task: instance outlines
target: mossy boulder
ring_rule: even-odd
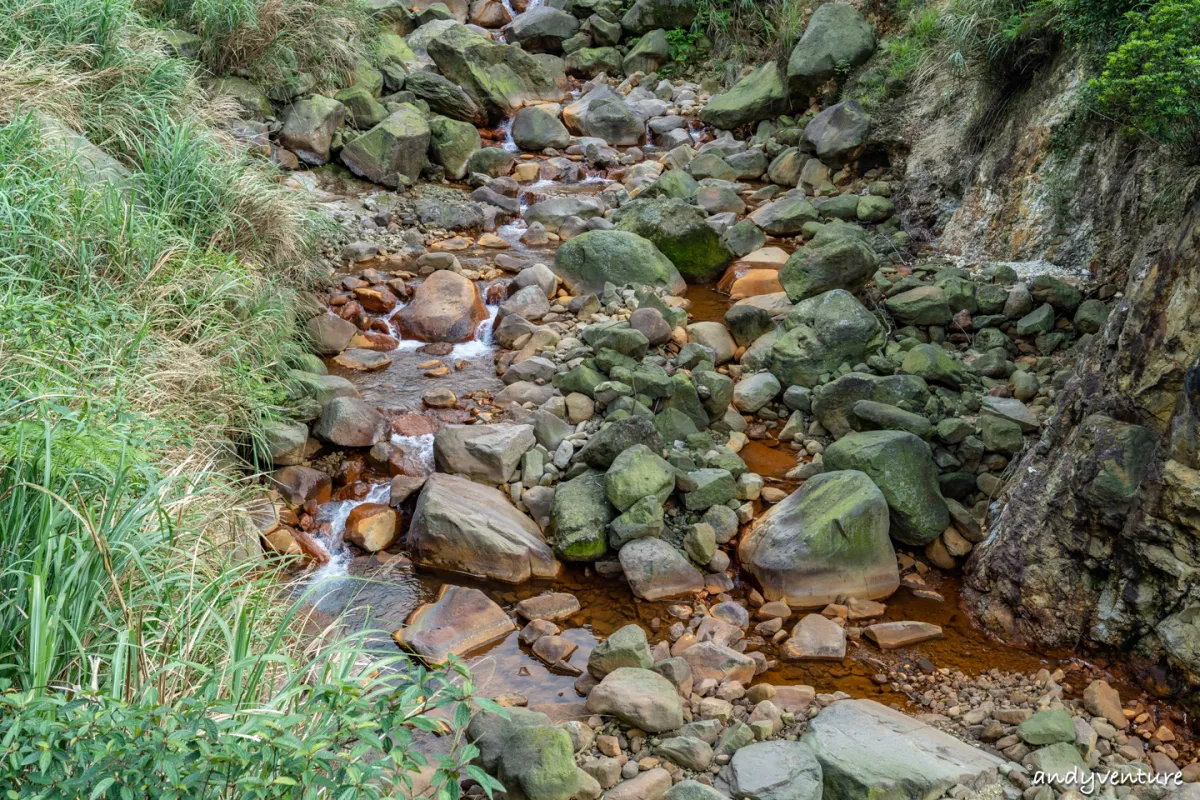
[[[505,709],[505,716],[487,711],[478,712],[472,719],[467,730],[467,738],[478,747],[480,765],[503,783],[510,797],[517,796],[533,800],[569,800],[579,791],[579,771],[575,763],[572,739],[565,729],[553,726],[547,715],[520,708]]]
[[[318,95],[293,103],[286,112],[280,136],[280,144],[296,154],[301,161],[312,166],[319,166],[328,162],[334,133],[343,125],[346,113],[346,107],[335,99]]]
[[[602,47],[600,48],[584,48],[573,52],[567,55],[564,60],[566,73],[570,76],[584,80],[589,80],[603,73],[613,76],[620,76],[623,70],[621,53],[615,47]]]
[[[616,516],[616,512],[607,500],[604,472],[589,470],[582,474],[558,485],[551,510],[551,524],[555,537],[555,552],[559,558],[568,561],[594,561],[604,556],[607,551],[608,525]]]
[[[867,244],[847,237],[819,246],[810,245],[801,248],[791,255],[779,272],[779,279],[791,302],[797,302],[836,289],[856,289],[867,281],[875,272],[878,261],[876,254]]]
[[[464,89],[442,76],[432,72],[418,71],[408,76],[405,81],[405,91],[411,92],[418,98],[428,103],[431,111],[450,118],[478,125],[486,125],[488,117],[486,113]]]
[[[571,135],[559,119],[543,108],[534,106],[521,109],[515,117],[512,129],[513,141],[521,149],[531,151],[540,151],[550,147],[560,149],[566,148],[571,142]]]
[[[572,238],[561,246],[556,253],[554,270],[573,294],[601,294],[605,284],[661,287],[681,295],[686,288],[686,283],[670,259],[649,240],[632,232],[615,230],[597,230],[587,232]]]
[[[839,70],[858,66],[869,58],[877,47],[873,28],[854,7],[843,3],[826,3],[817,8],[812,15],[804,33],[790,55],[787,70],[788,88],[794,100],[806,104],[809,97],[814,96],[823,84],[838,74]]]
[[[660,456],[643,444],[638,444],[622,452],[612,463],[604,477],[608,501],[620,511],[628,510],[637,500],[653,494],[661,504],[670,496],[675,484],[674,468]]]
[[[427,164],[427,153],[431,137],[430,127],[422,113],[415,106],[404,104],[378,125],[350,142],[344,147],[340,155],[342,162],[354,173],[369,180],[386,186],[395,187],[415,181]]]
[[[870,431],[848,434],[825,449],[824,462],[829,470],[857,470],[867,474],[883,493],[890,510],[892,537],[903,543],[916,546],[927,544],[937,538],[949,524],[949,510],[938,488],[936,467],[933,462],[929,446],[914,434],[897,431]]]
[[[870,599],[883,599],[898,589],[899,579],[895,554],[889,535],[889,510],[883,494],[864,472],[849,470],[828,472],[809,479],[803,487],[769,510],[744,537],[738,549],[740,563],[756,578],[767,600],[781,600],[795,607],[821,607],[842,595]]]
[[[387,111],[364,86],[354,85],[341,90],[335,95],[335,99],[342,103],[346,107],[348,120],[353,127],[362,130],[367,130],[381,123],[388,115]]]
[[[765,119],[774,119],[787,109],[787,97],[782,78],[775,62],[770,61],[746,76],[727,92],[713,96],[701,111],[700,120],[715,127],[728,130]]]
[[[647,239],[666,255],[685,279],[692,282],[708,282],[716,279],[734,257],[713,228],[707,224],[703,215],[697,208],[681,200],[663,199],[636,199],[619,209],[612,217],[617,229],[634,233]]]
[[[649,73],[658,71],[669,57],[669,44],[667,38],[666,31],[662,29],[656,29],[644,35],[622,60],[622,67],[625,74],[631,75],[637,72]]]
[[[478,130],[473,124],[440,116],[434,116],[429,120],[430,134],[429,154],[433,162],[442,166],[448,178],[455,180],[464,178],[467,173],[467,165],[472,155],[481,148],[481,140]]]

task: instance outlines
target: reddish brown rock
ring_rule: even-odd
[[[324,473],[310,467],[298,466],[288,466],[274,472],[271,477],[271,483],[289,505],[302,506],[311,501],[319,504],[328,502],[331,496],[332,484],[330,477]]]
[[[478,325],[487,315],[477,288],[471,281],[459,274],[448,270],[438,270],[425,279],[415,291],[413,299],[393,317],[405,337],[428,342],[464,342],[472,338]]]
[[[352,509],[345,523],[345,538],[362,549],[372,553],[385,549],[395,541],[399,525],[399,514],[387,504],[365,503]]]
[[[447,584],[443,586],[436,601],[419,607],[409,617],[406,627],[394,632],[393,637],[397,644],[418,654],[430,664],[442,664],[452,655],[459,655],[503,637],[517,628],[506,613],[480,590]]]

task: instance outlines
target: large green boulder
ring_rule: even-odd
[[[743,364],[751,368],[766,368],[777,377],[783,386],[797,385],[811,387],[818,385],[823,375],[835,372],[843,364],[858,364],[883,343],[884,331],[878,320],[850,293],[842,289],[836,289],[798,303],[776,330],[757,339],[742,357]]]
[[[686,291],[686,283],[672,262],[648,239],[627,231],[609,230],[588,231],[572,238],[561,246],[556,253],[554,271],[574,295],[601,294],[605,284],[662,287],[677,295]]]
[[[769,61],[745,77],[727,92],[713,96],[701,111],[700,117],[703,122],[718,128],[729,130],[761,120],[774,119],[787,109],[787,97],[777,65],[774,61]]]
[[[1073,719],[1070,713],[1064,709],[1048,709],[1035,713],[1018,726],[1017,734],[1024,743],[1034,746],[1040,746],[1063,742],[1074,742],[1077,735]]]
[[[604,474],[590,469],[576,477],[559,484],[555,493],[550,517],[555,539],[554,550],[561,559],[569,561],[594,561],[602,557],[607,551],[607,527],[617,514],[607,500]]]
[[[681,200],[638,198],[622,207],[611,217],[618,230],[632,232],[649,240],[668,257],[682,276],[690,282],[710,282],[719,277],[735,255],[721,242],[720,235],[707,223],[703,214],[699,209]]]
[[[574,749],[571,737],[565,729],[553,726],[547,715],[520,708],[507,708],[504,715],[486,711],[477,712],[467,727],[467,738],[478,747],[480,765],[504,784],[509,797],[522,797],[528,800],[569,800],[579,791],[579,772],[574,760]]]
[[[960,387],[966,378],[966,368],[941,346],[926,344],[921,344],[914,347],[906,353],[901,365],[901,372],[919,376],[929,382],[942,384],[956,389]]]
[[[675,199],[690,200],[696,196],[699,190],[699,183],[690,173],[681,169],[671,169],[666,172],[653,184],[643,192],[643,196],[648,197],[660,196]]]
[[[404,86],[405,91],[411,92],[419,99],[426,101],[433,112],[447,117],[481,126],[486,124],[488,120],[487,114],[463,88],[438,74],[424,71],[417,71],[407,76]]]
[[[884,303],[888,310],[902,325],[943,325],[951,321],[953,316],[941,287],[926,285],[901,292],[888,298]]]
[[[594,647],[588,657],[587,665],[589,673],[598,680],[602,679],[612,671],[622,668],[652,669],[654,661],[644,629],[639,625],[631,623],[615,631]]]
[[[432,161],[444,168],[447,177],[453,180],[463,179],[467,173],[467,164],[471,156],[481,148],[481,138],[477,128],[473,124],[440,116],[434,116],[429,120],[430,136],[429,154]]]
[[[855,100],[846,100],[838,103],[818,113],[807,125],[804,132],[805,139],[813,146],[820,161],[831,167],[840,166],[859,157],[865,148],[867,134],[870,128],[870,118],[865,109]]]
[[[490,123],[497,123],[519,108],[539,100],[555,102],[562,99],[563,93],[554,80],[531,55],[518,47],[496,42],[459,24],[451,23],[447,28],[427,43],[428,53],[442,74],[452,82],[463,88],[486,113]]]
[[[868,700],[841,700],[824,709],[811,721],[802,741],[821,763],[823,778],[823,800],[863,800],[870,798],[892,800],[941,797],[957,784],[971,784],[985,774],[994,774],[1005,765],[1005,761],[901,712]]]
[[[779,280],[791,301],[795,302],[836,289],[856,289],[864,283],[874,274],[877,264],[876,253],[866,244],[857,240],[847,238],[829,242],[821,246],[807,246],[799,249],[791,255],[779,272]]]
[[[346,112],[345,106],[337,100],[319,95],[293,103],[286,112],[280,134],[280,144],[295,153],[300,160],[312,166],[319,166],[328,162],[333,135],[343,124]]]
[[[622,66],[625,74],[631,75],[637,72],[649,73],[657,71],[667,60],[669,56],[669,44],[667,38],[666,31],[662,29],[656,29],[645,34],[623,59]]]
[[[602,47],[600,48],[585,48],[572,52],[564,58],[566,74],[584,80],[589,80],[603,73],[610,75],[619,76],[623,70],[621,53],[615,47]]]
[[[814,96],[823,84],[843,70],[857,66],[865,62],[874,52],[876,44],[873,28],[856,9],[849,5],[837,2],[828,2],[818,7],[811,17],[804,33],[790,55],[787,70],[788,90],[796,102],[806,105],[809,97]]]
[[[352,172],[373,182],[394,188],[415,181],[427,164],[427,154],[432,132],[424,116],[415,106],[404,104],[375,127],[348,143],[341,152],[340,159]]]
[[[669,30],[678,28],[689,29],[697,14],[697,0],[635,0],[621,19],[622,27],[632,35],[641,35],[658,28]]]
[[[877,600],[891,595],[900,585],[895,554],[889,535],[889,511],[884,495],[865,473],[849,470],[828,472],[813,477],[760,518],[738,547],[739,563],[755,576],[767,600],[782,600],[795,607],[821,607],[842,595]]]
[[[624,511],[642,498],[651,495],[655,496],[660,503],[665,502],[673,490],[675,483],[675,472],[673,467],[644,444],[637,444],[621,453],[612,463],[605,475],[606,494],[609,502],[619,510]]]
[[[653,421],[638,415],[619,420],[607,422],[590,438],[579,454],[580,459],[590,467],[600,470],[607,470],[619,455],[636,444],[643,444],[657,452],[661,450],[662,444],[659,438]]]
[[[557,117],[541,107],[532,106],[519,110],[513,122],[512,133],[514,143],[523,150],[540,151],[550,147],[561,149],[568,147],[571,142],[571,135]]]
[[[362,130],[370,129],[381,122],[387,117],[388,113],[385,107],[377,101],[367,88],[359,85],[354,85],[341,90],[335,95],[335,99],[342,103],[346,108],[348,120],[353,127]]]
[[[903,543],[916,546],[927,544],[937,538],[949,525],[949,510],[938,488],[937,472],[929,446],[916,435],[899,431],[869,431],[846,435],[825,449],[824,458],[826,468],[832,470],[858,470],[867,474],[882,491],[890,509],[892,537]]]
[[[852,408],[857,401],[864,400],[885,404],[913,412],[922,412],[930,398],[929,387],[922,378],[910,375],[893,375],[879,376],[863,373],[852,372],[815,389],[812,403],[812,412],[821,425],[835,437],[839,438],[855,430]]]

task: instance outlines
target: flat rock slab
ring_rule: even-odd
[[[970,784],[979,774],[997,771],[1005,762],[913,718],[869,700],[843,700],[830,705],[812,720],[802,741],[812,752],[823,768],[824,800],[861,800],[868,797],[901,800],[937,797],[955,784]]]
[[[618,554],[622,569],[633,592],[637,597],[647,600],[657,600],[700,591],[704,586],[703,576],[679,551],[661,539],[650,537],[635,540],[624,545]]]
[[[564,619],[581,610],[581,605],[576,597],[567,593],[555,592],[523,600],[517,603],[516,608],[517,613],[526,620],[544,620],[555,621]]]
[[[442,588],[436,601],[421,605],[409,617],[406,627],[394,632],[393,637],[397,644],[420,655],[426,662],[436,665],[445,663],[451,655],[461,655],[473,649],[501,638],[517,628],[501,607],[491,600],[481,590],[445,584]]]
[[[792,637],[785,642],[782,648],[782,655],[791,660],[842,660],[846,653],[846,638],[844,629],[833,621],[819,614],[808,614],[793,629]]]
[[[632,779],[623,782],[609,790],[605,795],[606,800],[660,800],[672,786],[671,774],[660,766],[641,773]]]
[[[867,637],[873,641],[882,649],[893,649],[942,638],[943,634],[941,627],[930,623],[914,621],[898,621],[881,623],[869,626],[865,630]]]

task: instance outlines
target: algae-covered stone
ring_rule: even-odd
[[[1024,437],[1019,425],[1012,421],[992,416],[982,416],[979,420],[979,425],[984,446],[989,450],[1011,456],[1021,451],[1024,446]]]
[[[616,669],[627,668],[651,669],[654,662],[645,632],[638,624],[629,624],[615,631],[604,640],[595,646],[589,655],[587,664],[589,673],[599,681]]]
[[[708,282],[719,276],[734,255],[721,240],[720,235],[706,223],[703,213],[695,207],[681,200],[663,199],[636,199],[617,210],[612,219],[618,230],[632,232],[650,241],[670,260],[685,279],[694,282]]]
[[[632,47],[621,63],[624,74],[631,75],[639,71],[645,73],[657,71],[668,59],[670,52],[666,31],[660,28],[652,31],[641,37],[637,44]]]
[[[1034,335],[1051,331],[1055,323],[1055,313],[1053,308],[1049,303],[1044,303],[1016,322],[1016,333],[1021,336]]]
[[[819,383],[822,375],[834,371],[843,363],[858,363],[882,343],[883,331],[877,319],[850,293],[839,288],[800,302],[787,316],[780,336],[762,336],[743,357],[743,364],[758,365],[758,359],[786,386],[796,385],[812,387]]]
[[[949,322],[953,316],[942,290],[936,286],[920,286],[894,295],[885,301],[885,306],[900,323],[907,325],[943,325]]]
[[[873,250],[863,242],[850,239],[846,239],[815,247],[811,245],[801,248],[791,255],[779,272],[779,280],[791,301],[795,302],[836,289],[854,289],[866,282],[876,270],[877,258]]]
[[[589,80],[603,73],[614,75],[620,75],[623,68],[623,61],[620,51],[613,47],[601,47],[599,48],[585,48],[572,52],[565,57],[565,68],[568,75],[585,80]]]
[[[726,503],[737,497],[737,485],[730,473],[723,469],[706,468],[689,473],[689,477],[696,488],[684,495],[685,508],[692,511],[702,511],[712,506]]]
[[[547,715],[520,708],[508,708],[503,715],[485,711],[478,712],[472,719],[467,730],[467,738],[479,748],[481,766],[504,784],[510,796],[520,796],[532,800],[570,800],[579,790],[579,772],[575,764],[573,743],[567,730],[553,726]]]
[[[448,178],[459,180],[467,175],[467,164],[471,156],[481,148],[481,139],[477,128],[473,124],[435,115],[429,120],[430,136],[430,145],[429,149],[432,160],[443,167]]]
[[[388,114],[387,109],[377,101],[368,89],[359,85],[354,85],[341,90],[335,95],[335,99],[342,103],[346,107],[348,120],[353,127],[362,130],[370,129],[384,120]]]
[[[786,109],[787,99],[782,79],[776,64],[772,59],[748,75],[727,92],[713,96],[701,111],[700,117],[703,122],[718,128],[729,130],[746,124],[776,117]]]
[[[582,461],[595,469],[607,470],[620,454],[637,444],[641,444],[656,452],[661,451],[662,444],[652,420],[641,417],[631,417],[622,420],[607,422],[591,437],[579,454]]]
[[[660,535],[664,527],[664,511],[662,505],[654,495],[647,495],[636,502],[623,513],[612,521],[609,527],[608,541],[612,548],[619,551],[628,542],[641,538]]]
[[[627,231],[609,230],[595,230],[573,237],[558,249],[555,260],[554,270],[573,294],[600,294],[604,289],[604,284],[663,287],[675,294],[682,294],[686,287],[686,283],[672,262],[650,240]]]
[[[856,400],[850,405],[849,409],[858,430],[895,430],[906,431],[926,440],[933,435],[933,426],[926,417],[889,404],[876,402],[869,400]]]
[[[328,162],[333,135],[343,123],[346,111],[343,104],[331,98],[317,95],[292,104],[285,115],[279,142],[298,156],[301,161],[314,166],[319,166]]]
[[[689,200],[695,197],[699,189],[699,183],[691,174],[684,170],[678,169],[672,169],[663,174],[651,187],[653,192],[649,189],[643,193],[647,196],[661,196],[674,199]]]
[[[607,527],[617,514],[607,500],[604,474],[594,470],[589,470],[576,477],[559,484],[556,490],[551,511],[551,523],[555,537],[555,551],[559,558],[568,561],[594,561],[602,557],[607,551]]]
[[[654,495],[660,502],[665,502],[673,490],[675,482],[674,470],[671,465],[643,444],[637,444],[621,453],[612,463],[604,477],[609,502],[620,511],[625,511],[638,500],[648,495]]]
[[[806,103],[808,98],[814,96],[822,85],[843,70],[855,67],[865,62],[874,52],[876,44],[873,28],[856,9],[846,3],[824,3],[812,14],[804,33],[790,55],[787,70],[788,89],[793,99]]]
[[[483,108],[491,122],[497,122],[521,107],[538,100],[559,101],[563,95],[554,80],[530,54],[517,47],[496,42],[461,25],[451,23],[446,29],[434,36],[427,46],[428,53],[444,76],[467,91],[475,102]]]
[[[933,345],[923,344],[912,348],[905,356],[901,365],[901,372],[919,376],[930,382],[939,383],[955,388],[960,387],[966,377],[966,371],[962,364],[956,360],[942,347]]]
[[[949,524],[949,511],[938,487],[937,472],[928,445],[914,434],[897,431],[871,431],[849,434],[826,448],[823,457],[827,470],[858,470],[867,474],[882,491],[890,510],[892,537],[906,544],[923,545],[935,540]]]
[[[413,73],[406,78],[404,86],[406,92],[412,92],[417,98],[426,101],[433,112],[453,119],[478,125],[485,125],[487,121],[487,114],[464,89],[443,76],[431,72],[419,71]]]
[[[667,30],[679,28],[688,29],[696,18],[698,8],[695,0],[635,0],[621,18],[622,27],[632,35],[640,35],[652,30],[661,28]]]
[[[651,537],[633,540],[622,547],[619,554],[622,569],[634,595],[644,600],[657,600],[698,591],[704,587],[704,580],[700,573],[679,551],[663,540]]]
[[[841,595],[878,600],[891,595],[900,585],[895,555],[889,536],[889,511],[884,495],[864,472],[848,470],[828,472],[815,476],[760,518],[739,545],[739,562],[756,578],[767,600],[782,600],[795,607],[821,607]]]
[[[1073,719],[1070,713],[1064,709],[1047,709],[1034,714],[1019,725],[1016,733],[1027,745],[1040,746],[1063,742],[1075,742],[1076,732]]]
[[[397,188],[402,183],[415,181],[427,164],[427,153],[431,136],[430,128],[423,115],[415,106],[404,104],[378,125],[350,142],[343,149],[339,158],[354,173],[376,183]]]

